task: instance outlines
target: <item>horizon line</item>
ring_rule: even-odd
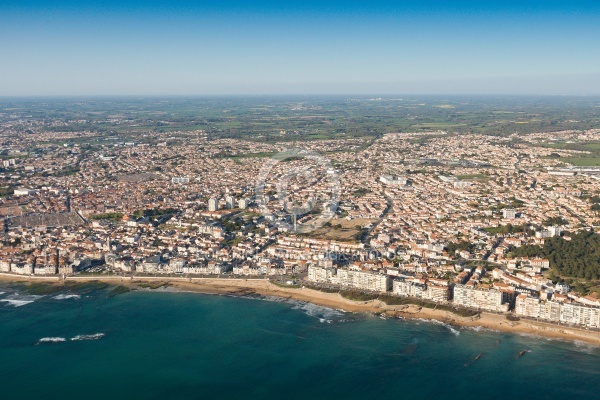
[[[186,97],[190,98],[211,97],[281,97],[285,96],[296,97],[306,97],[310,96],[319,97],[348,97],[346,96],[388,98],[397,96],[414,97],[420,96],[423,97],[455,96],[502,97],[600,97],[600,93],[576,94],[571,94],[525,93],[469,93],[464,93],[359,93],[231,93],[209,94],[33,94],[11,95],[0,95],[0,99],[31,98],[60,98],[93,97],[97,98],[104,97],[144,97],[148,98],[167,97]]]

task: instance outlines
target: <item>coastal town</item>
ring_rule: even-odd
[[[500,136],[449,133],[445,131],[390,133],[374,138],[295,140],[298,132],[279,131],[286,141],[276,142],[211,137],[203,130],[180,132],[155,132],[127,142],[111,135],[100,140],[91,132],[52,129],[24,119],[1,125],[0,212],[3,222],[0,256],[0,272],[5,276],[97,276],[262,277],[290,287],[305,286],[328,290],[336,288],[370,294],[383,293],[430,303],[600,330],[600,275],[583,271],[578,278],[560,274],[560,258],[546,258],[523,249],[543,248],[553,241],[569,242],[599,226],[600,169],[567,162],[587,154],[555,143],[600,143],[599,129]],[[272,164],[265,175],[265,164],[271,160]]]

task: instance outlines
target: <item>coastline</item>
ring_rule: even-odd
[[[136,283],[151,282],[162,282],[177,290],[197,293],[241,296],[255,294],[292,299],[351,312],[366,312],[384,314],[388,317],[433,320],[452,325],[475,328],[479,327],[490,330],[516,334],[522,334],[554,339],[585,342],[600,347],[600,332],[550,323],[530,320],[510,321],[503,315],[484,312],[474,317],[462,317],[447,311],[425,308],[414,305],[388,305],[378,300],[362,301],[349,300],[336,293],[328,293],[306,288],[280,287],[265,279],[223,278],[189,278],[141,276],[136,278],[116,276],[70,276],[65,281],[74,282],[99,281],[115,285],[122,285],[132,288],[137,287]],[[64,281],[58,277],[32,276],[22,276],[0,273],[0,281],[11,282],[34,282],[39,281],[60,283]]]

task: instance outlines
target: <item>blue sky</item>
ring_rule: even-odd
[[[1,0],[0,7],[0,96],[27,95],[180,95],[245,94],[560,94],[600,95],[600,2],[531,1],[524,4],[514,1],[310,1],[132,1],[27,1]]]

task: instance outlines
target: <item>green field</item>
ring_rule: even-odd
[[[588,166],[600,166],[600,157],[567,157],[565,158],[561,158],[562,161],[572,164],[575,166],[585,167]]]
[[[489,177],[483,174],[467,174],[463,175],[457,175],[456,177],[461,180],[484,180],[489,178]]]
[[[374,101],[368,96],[347,97],[307,96],[192,98],[117,98],[36,100],[32,99],[0,99],[0,111],[14,110],[18,116],[45,121],[44,130],[48,132],[69,132],[74,137],[51,140],[47,143],[60,144],[78,144],[94,147],[105,145],[107,139],[152,144],[152,133],[173,133],[170,141],[185,141],[192,131],[203,130],[207,139],[234,138],[264,142],[283,142],[325,139],[364,138],[374,139],[390,132],[418,132],[444,130],[461,133],[474,133],[498,136],[577,129],[581,130],[599,127],[598,99],[593,97],[531,97],[437,96],[384,97]],[[600,142],[594,143],[553,143],[541,146],[554,148],[600,152]],[[36,134],[40,129],[25,125],[13,127]],[[83,137],[76,137],[77,133],[85,131],[93,134]],[[57,120],[62,122],[56,126],[49,123]],[[279,135],[280,130],[286,130],[288,135]],[[112,122],[114,118],[122,119],[117,123]],[[0,112],[0,123],[5,118]]]

